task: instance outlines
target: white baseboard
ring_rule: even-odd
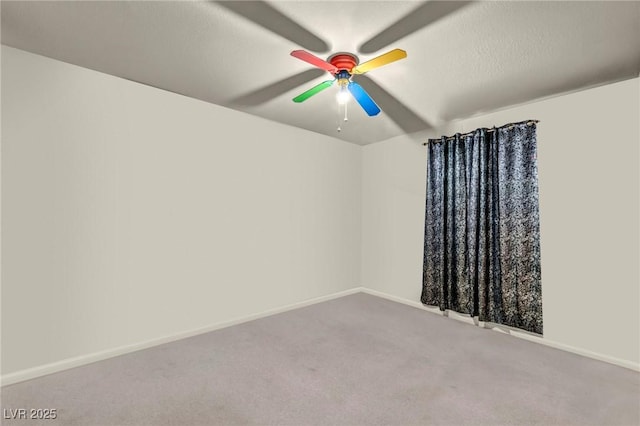
[[[361,292],[383,298],[410,306],[439,315],[444,315],[438,308],[426,307],[419,302],[406,299],[363,287],[356,287],[351,289],[311,299],[250,315],[221,322],[205,327],[115,348],[63,360],[7,374],[0,377],[1,386],[9,385],[110,358],[205,333],[284,312],[353,294]],[[545,339],[523,332],[511,329],[508,334],[530,341],[627,368],[636,371],[640,371],[640,364]],[[473,318],[449,311],[449,318],[470,324],[474,324]],[[493,329],[497,331],[505,332],[497,327]],[[481,321],[479,326],[486,326]]]
[[[640,372],[640,363],[636,363],[584,349],[575,347],[558,342],[552,341],[524,331],[506,327],[508,334],[520,338],[533,342],[587,357],[619,366]],[[437,308],[427,307],[418,301],[414,301],[395,296],[375,290],[367,288],[362,288],[362,292],[414,307],[423,310],[440,315],[445,314]],[[474,324],[474,320],[467,315],[459,314],[449,311],[448,317],[469,324]],[[479,326],[505,333],[504,328],[496,324],[486,324],[483,322],[479,322]]]
[[[0,376],[1,386],[9,385],[84,365],[144,349],[205,333],[280,313],[330,300],[357,293],[362,292],[362,287],[356,287],[351,289],[315,298],[250,315],[221,322],[205,327],[187,331],[142,342],[66,359],[56,362],[18,371]]]

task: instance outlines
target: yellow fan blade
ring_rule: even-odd
[[[361,64],[353,68],[350,72],[352,74],[363,74],[371,70],[393,62],[407,57],[407,53],[403,50],[399,49],[395,49],[393,50]]]

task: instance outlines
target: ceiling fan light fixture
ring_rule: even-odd
[[[351,75],[346,71],[343,70],[336,74],[337,83],[339,87],[339,90],[336,97],[337,97],[338,104],[343,105],[347,103],[351,95],[348,89],[348,85],[350,81]]]
[[[343,105],[347,103],[350,97],[350,93],[348,91],[346,86],[342,86],[344,87],[341,87],[336,96],[338,104]]]

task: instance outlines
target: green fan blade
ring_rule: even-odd
[[[321,83],[308,90],[294,98],[293,99],[294,102],[299,103],[304,101],[312,96],[329,87],[333,84],[335,80],[329,80]]]

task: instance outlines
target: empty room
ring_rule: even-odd
[[[400,425],[640,425],[640,1],[7,1],[1,2],[1,425],[104,426],[173,425]]]

